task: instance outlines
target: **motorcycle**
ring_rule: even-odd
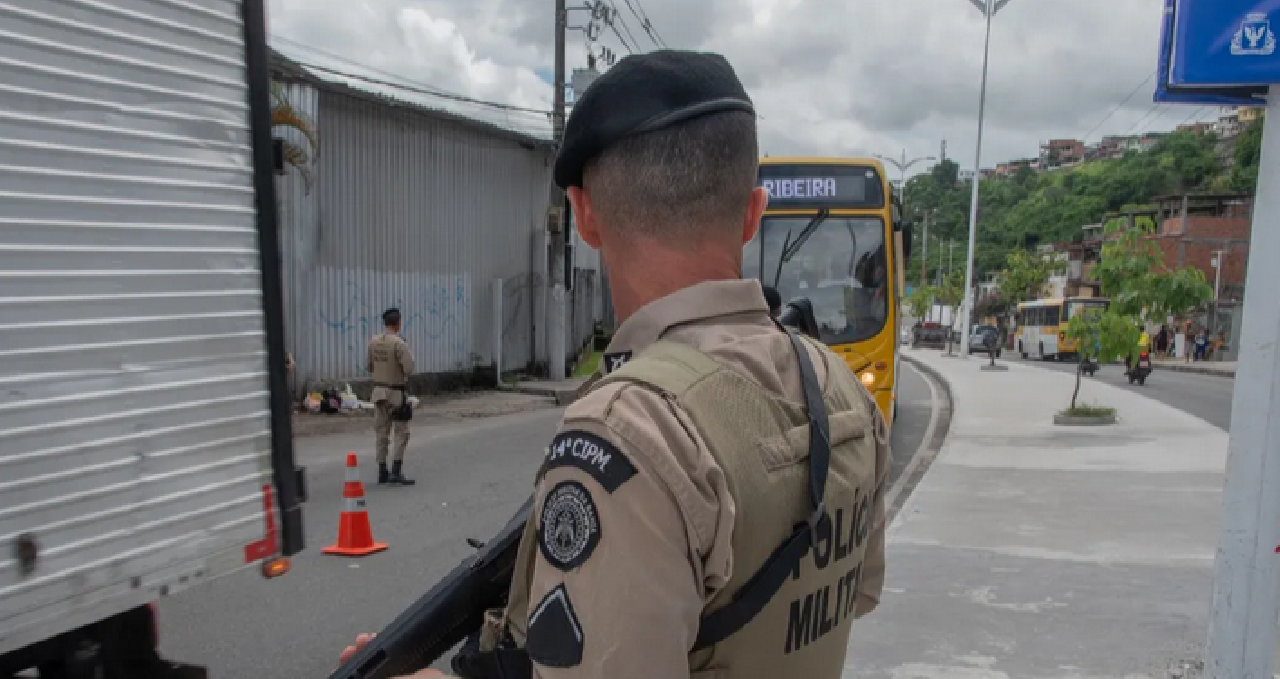
[[[1144,349],[1139,355],[1135,362],[1131,362],[1129,368],[1125,374],[1131,385],[1136,382],[1140,385],[1145,385],[1145,381],[1152,371],[1152,367],[1149,352]]]

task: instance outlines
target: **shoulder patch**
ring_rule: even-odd
[[[574,611],[564,585],[560,584],[543,598],[529,618],[525,646],[531,660],[540,665],[557,668],[569,668],[578,666],[582,661],[584,642],[584,633]]]
[[[550,469],[566,466],[576,467],[589,474],[608,492],[612,493],[638,472],[629,459],[610,441],[590,433],[579,431],[566,431],[557,435],[548,448],[542,468],[539,472],[539,479]]]
[[[602,358],[606,374],[611,373],[621,368],[633,358],[633,351],[628,350],[614,353],[605,353]]]
[[[597,510],[588,490],[580,483],[573,481],[563,481],[551,489],[544,498],[538,524],[538,541],[541,554],[548,563],[562,571],[569,571],[578,567],[590,557],[601,538],[601,528]]]

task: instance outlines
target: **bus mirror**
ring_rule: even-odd
[[[903,265],[905,266],[906,262],[910,260],[912,252],[912,245],[914,226],[914,222],[906,221],[902,225],[902,255]]]

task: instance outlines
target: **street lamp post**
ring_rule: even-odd
[[[972,292],[979,191],[981,172],[981,159],[982,139],[985,109],[985,99],[988,71],[991,24],[993,16],[1012,0],[969,0],[986,16],[986,28],[978,119],[978,127],[972,185],[968,251],[962,316],[961,358],[968,359],[970,323],[970,312],[972,308]]]
[[[931,156],[922,157],[907,161],[905,148],[902,153],[902,157],[901,161],[885,156],[877,154],[874,157],[892,165],[898,169],[900,173],[900,192],[905,192],[905,174],[908,169],[919,162],[936,160],[936,158]]]

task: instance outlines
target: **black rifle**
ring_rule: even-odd
[[[516,562],[519,543],[532,510],[533,499],[529,498],[494,539],[480,546],[476,553],[466,559],[399,616],[347,662],[330,675],[328,679],[387,679],[416,672],[428,667],[483,626],[485,611],[505,607]],[[778,321],[813,337],[819,336],[810,300],[800,298],[789,303]]]
[[[330,675],[330,679],[387,679],[424,670],[482,626],[485,611],[505,606],[516,561],[520,540],[530,515],[533,501],[531,497],[498,534],[461,563],[392,622],[347,662]]]

